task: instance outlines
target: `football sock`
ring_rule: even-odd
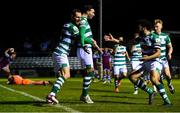
[[[138,79],[135,84],[137,86],[149,94],[152,94],[153,92],[153,90],[147,87],[148,86],[144,84],[143,80],[139,79]]]
[[[55,83],[52,88],[51,93],[50,95],[54,95],[55,96],[59,91],[63,85],[65,81],[65,78],[63,76],[59,76],[61,77],[58,77]]]
[[[158,92],[159,90],[160,95],[165,103],[171,104],[169,103],[171,103],[168,97],[164,87],[162,84],[157,84],[159,85],[156,85]]]
[[[88,94],[89,87],[91,83],[91,80],[94,75],[94,72],[87,72],[87,76],[84,77],[83,82],[83,87],[82,94],[83,96],[87,96]]]

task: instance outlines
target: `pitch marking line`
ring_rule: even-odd
[[[29,94],[21,91],[15,90],[13,89],[0,84],[0,88],[1,87],[12,92],[18,93],[25,96],[33,99],[38,101],[42,101],[45,102],[46,100],[40,98]],[[72,112],[81,113],[83,112],[80,112],[69,107],[58,104],[54,105],[50,105],[54,107],[60,108],[68,112]]]

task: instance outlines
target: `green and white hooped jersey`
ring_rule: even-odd
[[[166,34],[164,33],[162,33],[158,35],[160,39],[161,43],[161,54],[160,59],[166,59],[167,58],[166,55],[166,47],[168,44],[172,44],[171,43],[170,37]]]
[[[113,65],[116,66],[125,66],[126,64],[126,47],[121,45],[115,45],[115,49],[116,49],[114,56]]]
[[[132,51],[131,61],[139,61],[140,57],[141,59],[142,57],[141,47],[140,44],[136,44],[135,46],[134,44],[134,47]]]
[[[85,28],[85,34],[84,34],[86,38],[93,38],[93,34],[92,33],[91,28],[86,17],[82,16],[81,19],[80,26],[78,27],[83,28]],[[93,46],[90,44],[85,44],[86,46],[91,47]],[[78,46],[81,46],[79,43]]]
[[[142,55],[149,55],[147,56],[154,54],[154,50],[156,49],[160,49],[161,46],[160,39],[161,38],[157,37],[159,36],[153,33],[150,33],[149,35],[141,37],[140,42],[141,47],[142,51]],[[154,60],[159,60],[159,58],[154,58],[156,59],[151,59]]]
[[[55,49],[55,51],[53,52],[55,55],[59,55],[64,54],[69,55],[70,50],[73,42],[75,41],[73,40],[78,40],[74,38],[78,38],[79,34],[79,30],[77,26],[76,26],[72,23],[66,23],[68,24],[64,24],[62,31],[61,40]]]

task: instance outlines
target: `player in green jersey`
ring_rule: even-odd
[[[175,90],[172,84],[171,79],[171,75],[169,67],[168,60],[171,60],[172,56],[173,49],[170,37],[165,33],[162,32],[163,25],[163,21],[159,19],[155,19],[154,22],[154,27],[155,31],[154,33],[158,35],[161,41],[161,54],[160,59],[162,66],[162,72],[161,76],[162,75],[164,74],[166,78],[169,89],[172,94],[174,94]]]
[[[63,85],[66,79],[70,77],[70,70],[68,58],[69,53],[74,41],[76,40],[80,40],[79,37],[79,31],[78,26],[80,23],[81,15],[81,11],[77,9],[74,9],[71,15],[71,17],[72,17],[70,22],[64,24],[63,26],[61,38],[60,42],[59,42],[54,51],[52,56],[54,63],[54,71],[58,76],[57,80],[56,81],[51,90],[51,91],[46,98],[46,101],[51,104],[57,104],[60,102],[56,99],[56,95],[59,91]]]
[[[160,76],[161,66],[159,58],[160,56],[161,50],[160,46],[161,48],[160,38],[155,34],[151,32],[151,24],[149,21],[145,20],[140,20],[138,26],[140,34],[140,38],[137,39],[137,42],[140,42],[141,47],[142,51],[142,58],[139,60],[144,62],[141,64],[135,69],[137,71],[132,71],[130,75],[129,76],[130,81],[134,84],[136,85],[144,91],[148,93],[149,95],[149,104],[152,104],[154,97],[156,94],[151,88],[147,87],[147,86],[142,79],[139,78],[142,76],[142,71],[146,71],[150,74],[151,82],[155,85],[156,85],[158,91],[164,102],[164,105],[171,105],[171,103],[166,92],[164,87],[159,80]]]
[[[92,47],[94,47],[101,51],[95,40],[93,39],[93,35],[88,20],[92,19],[95,15],[95,9],[90,5],[85,5],[82,10],[82,15],[80,24],[79,29],[81,41],[78,46],[80,46],[77,49],[77,55],[80,60],[81,60],[82,66],[84,69],[84,73],[83,84],[82,93],[80,97],[80,100],[86,103],[90,104],[94,103],[91,99],[88,92],[89,91],[89,87],[92,81],[92,79],[94,75],[93,61],[92,52]]]

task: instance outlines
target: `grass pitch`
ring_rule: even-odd
[[[148,105],[148,94],[139,89],[138,95],[133,95],[133,86],[131,82],[127,79],[123,79],[120,88],[119,86],[120,92],[118,93],[114,93],[114,83],[108,84],[104,84],[100,81],[101,82],[92,83],[90,87],[89,93],[92,99],[96,103],[92,104],[85,104],[79,100],[81,92],[82,86],[82,78],[69,78],[65,83],[61,90],[57,95],[57,97],[61,104],[55,105],[50,105],[45,102],[45,97],[51,91],[52,86],[34,85],[6,85],[6,79],[0,79],[0,112],[180,112],[180,79],[173,79],[172,82],[175,88],[175,94],[172,95],[169,91],[166,84],[167,82],[164,80],[165,87],[169,97],[173,104],[171,107],[167,107],[163,106],[163,102],[159,94],[155,97],[153,105]],[[36,78],[35,80],[50,80],[54,82],[57,79],[53,78]]]

